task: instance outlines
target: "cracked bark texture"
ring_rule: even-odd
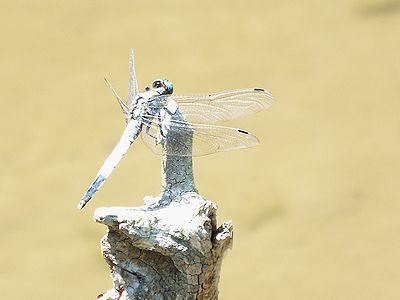
[[[204,199],[195,192],[189,192],[181,196],[165,206],[160,206],[156,209],[147,205],[136,208],[112,207],[96,209],[94,217],[95,221],[104,224],[108,227],[108,231],[101,241],[101,247],[103,255],[110,269],[113,286],[110,290],[98,297],[103,300],[154,299],[218,299],[219,274],[224,253],[232,246],[233,230],[231,221],[224,222],[218,229],[216,219],[216,205]]]
[[[163,157],[161,171],[161,192],[160,199],[154,205],[168,205],[171,201],[175,201],[180,199],[182,195],[193,192],[197,194],[197,190],[194,181],[192,155],[192,145],[193,139],[191,127],[186,122],[178,106],[175,112],[171,117],[171,120],[180,122],[181,126],[179,129],[173,127],[169,129],[163,147]],[[170,155],[169,153],[174,153],[174,155]],[[175,155],[180,153],[182,155]]]

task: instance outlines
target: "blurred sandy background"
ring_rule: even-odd
[[[202,93],[248,87],[263,87],[272,91],[277,100],[271,110],[227,124],[248,130],[260,137],[261,145],[252,149],[195,159],[195,173],[200,193],[219,205],[219,221],[233,219],[235,227],[234,247],[224,261],[220,285],[220,299],[400,299],[400,162],[399,158],[400,142],[400,0],[294,1],[151,1],[0,1],[1,40],[0,47],[1,154],[0,283],[2,299],[93,299],[111,286],[106,265],[100,253],[99,240],[107,228],[91,221],[95,207],[119,205],[141,205],[144,195],[157,195],[160,183],[160,157],[153,155],[139,139],[102,189],[83,211],[76,210],[77,203],[122,132],[124,121],[118,105],[102,79],[107,76],[122,96],[126,97],[129,48],[135,48],[138,79],[141,89],[155,78],[165,77],[174,82],[176,94]]]

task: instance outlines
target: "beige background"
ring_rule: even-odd
[[[135,48],[139,84],[141,89],[155,78],[165,77],[174,82],[176,94],[206,93],[245,87],[264,87],[273,92],[277,101],[270,110],[227,124],[248,130],[260,137],[261,145],[256,148],[195,159],[195,173],[200,193],[219,205],[219,221],[233,219],[235,226],[234,249],[228,253],[223,265],[220,287],[220,299],[400,299],[400,261],[399,173],[400,127],[400,0],[284,1],[151,1],[41,1],[0,1],[1,40],[0,47],[1,154],[0,283],[2,299],[93,299],[111,286],[106,265],[100,254],[99,241],[106,228],[91,221],[95,207],[118,205],[141,205],[144,195],[157,195],[160,183],[160,160],[138,140],[103,188],[83,211],[76,210],[76,204],[123,131],[124,123],[120,110],[103,80],[107,75],[121,95],[126,96],[129,47]]]

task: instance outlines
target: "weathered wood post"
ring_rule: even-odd
[[[107,225],[108,231],[101,241],[102,252],[110,269],[113,287],[98,298],[103,300],[122,299],[218,299],[219,274],[224,253],[232,244],[232,224],[229,220],[217,228],[216,215],[216,206],[195,193],[187,193],[178,201],[173,201],[167,206],[157,209],[150,209],[146,207],[136,208],[126,208],[120,207],[100,208],[95,211],[94,219],[98,222]]]

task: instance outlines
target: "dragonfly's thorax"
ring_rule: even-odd
[[[131,113],[132,119],[138,119],[150,112],[151,108],[149,107],[148,103],[158,97],[172,94],[173,90],[173,85],[169,80],[165,79],[158,79],[154,80],[151,87],[146,87],[144,91],[136,96],[134,102],[135,104],[132,109]]]
[[[133,119],[137,119],[145,115],[148,109],[148,103],[150,100],[160,96],[160,95],[161,94],[154,90],[147,90],[137,95],[134,102],[135,104],[132,108],[131,115]]]

